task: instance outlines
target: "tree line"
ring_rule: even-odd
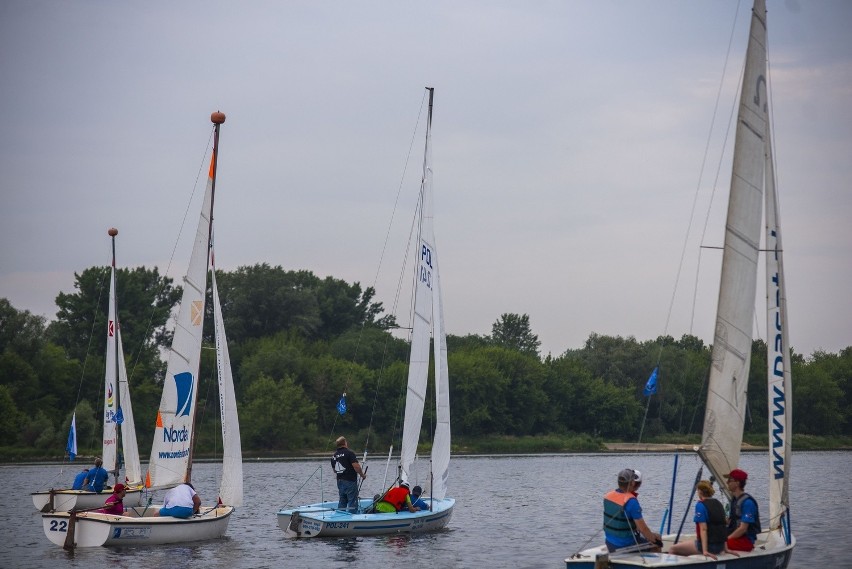
[[[371,288],[329,277],[260,264],[217,274],[238,403],[243,449],[257,454],[326,449],[331,437],[342,433],[375,449],[397,444],[401,434],[408,352],[408,343]],[[488,335],[447,336],[453,441],[508,437],[580,435],[598,440],[636,441],[641,427],[644,441],[656,437],[693,435],[701,432],[711,347],[695,336],[663,336],[650,341],[591,333],[581,348],[542,357],[528,315],[500,314]],[[49,322],[0,298],[0,450],[5,458],[61,455],[74,411],[80,452],[99,453],[109,267],[92,267],[75,276],[75,292],[58,294],[56,319]],[[157,270],[143,267],[117,270],[119,316],[140,450],[149,449],[165,371],[164,353],[170,344],[169,319],[175,312],[182,290]],[[837,437],[852,436],[852,346],[835,353],[818,351],[807,357],[793,353],[793,430],[798,434]],[[197,451],[214,453],[219,437],[214,350],[202,350]],[[746,432],[765,439],[767,430],[766,361],[764,341],[755,340],[752,351]],[[653,368],[659,367],[657,392],[649,399],[642,394],[645,383]],[[434,422],[434,406],[426,405],[423,441]],[[335,406],[344,392],[348,410],[341,416]],[[214,346],[209,335],[204,346]]]

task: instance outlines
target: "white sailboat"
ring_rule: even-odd
[[[396,533],[433,531],[444,527],[449,523],[455,503],[455,499],[446,497],[450,457],[450,422],[448,366],[437,249],[434,235],[432,193],[431,128],[434,88],[428,88],[429,99],[423,174],[419,204],[420,218],[418,253],[414,290],[414,320],[412,328],[408,382],[400,462],[401,480],[410,480],[422,423],[428,375],[433,344],[435,365],[436,425],[432,451],[431,497],[423,497],[430,509],[414,512],[405,510],[395,513],[351,513],[337,509],[337,500],[284,509],[277,512],[278,524],[288,537],[311,537],[377,535]],[[359,505],[359,512],[366,510],[373,502],[364,498]]]
[[[115,249],[115,238],[118,233],[117,229],[111,228],[108,232],[112,242],[112,259],[109,298],[105,376],[104,388],[102,454],[103,467],[115,476],[115,481],[125,484],[127,492],[123,502],[129,505],[138,505],[142,503],[143,488],[140,462],[128,381],[124,359],[118,315]],[[54,489],[32,493],[33,505],[42,512],[80,510],[100,507],[111,493],[108,485],[103,493],[99,493],[86,490]],[[125,478],[119,481],[120,461],[118,450],[120,438],[125,464]]]
[[[772,158],[766,55],[766,0],[755,0],[738,113],[732,177],[727,216],[721,278],[702,442],[696,451],[717,481],[738,467],[746,410],[746,393],[749,375],[762,213],[765,201],[766,282],[768,334],[767,375],[769,430],[769,527],[759,534],[751,552],[721,553],[716,561],[701,555],[679,556],[666,553],[678,536],[663,536],[662,553],[634,552],[608,554],[605,546],[582,551],[565,560],[568,568],[605,566],[614,568],[629,567],[667,567],[671,566],[784,569],[788,565],[796,542],[790,528],[789,495],[791,445],[791,366],[778,203]],[[680,541],[696,539],[693,534],[680,536]],[[727,487],[720,488],[730,498]]]
[[[122,516],[90,512],[42,515],[44,532],[51,541],[66,548],[118,545],[153,545],[199,541],[220,537],[226,532],[231,513],[242,504],[243,490],[242,463],[238,417],[229,357],[216,284],[213,248],[213,211],[220,125],[225,121],[225,114],[216,111],[211,117],[214,127],[214,144],[208,181],[188,270],[184,281],[183,294],[168,362],[160,407],[157,414],[155,432],[145,485],[150,490],[166,489],[191,480],[192,458],[203,321],[208,268],[212,268],[212,281],[223,448],[222,474],[217,505],[200,508],[200,512],[187,519],[159,515],[160,506],[128,508]]]

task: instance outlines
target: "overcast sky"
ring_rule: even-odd
[[[721,254],[698,246],[721,246],[733,134],[727,135],[745,48],[751,3],[732,0],[376,2],[256,1],[136,2],[5,0],[0,3],[0,294],[16,307],[53,318],[57,292],[73,292],[74,272],[109,263],[108,227],[118,227],[118,265],[158,267],[180,282],[200,206],[196,178],[207,170],[212,110],[224,111],[216,201],[217,265],[226,270],[261,262],[377,286],[379,300],[391,308],[418,187],[423,149],[423,125],[417,123],[425,86],[435,86],[433,149],[436,226],[448,333],[486,335],[502,312],[528,313],[545,355],[581,347],[591,333],[649,338],[692,333],[711,342]],[[792,343],[796,352],[837,351],[852,344],[852,1],[768,0],[769,58]],[[761,306],[756,330],[766,338]],[[386,233],[391,239],[378,272]],[[189,223],[177,240],[188,207]],[[402,186],[393,225],[388,227]]]

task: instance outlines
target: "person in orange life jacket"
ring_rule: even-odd
[[[358,509],[358,485],[357,480],[358,476],[365,480],[366,475],[357,459],[355,453],[348,448],[348,443],[345,437],[341,436],[336,439],[336,450],[331,459],[331,464],[336,474],[339,497],[337,509],[341,510],[345,509],[351,513],[356,513]]]
[[[728,550],[745,551],[751,551],[754,547],[754,543],[761,530],[758,507],[756,500],[744,491],[748,476],[746,472],[740,469],[734,469],[726,476],[728,489],[732,496],[730,519],[728,525],[728,532],[727,546]]]
[[[102,513],[118,515],[123,515],[124,511],[123,499],[126,494],[126,489],[124,485],[120,483],[114,485],[112,494],[106,501],[103,508],[97,510],[98,513]]]
[[[684,541],[671,546],[668,553],[676,555],[692,555],[701,554],[712,559],[717,559],[716,554],[727,552],[726,543],[727,533],[724,508],[720,502],[712,497],[715,492],[711,482],[707,480],[701,480],[695,486],[699,501],[695,505],[696,539],[691,541]]]
[[[375,508],[378,513],[395,513],[401,511],[404,506],[412,513],[419,510],[412,504],[409,489],[409,485],[406,481],[401,481],[398,486],[389,490],[385,494],[384,498],[376,504]]]
[[[635,493],[636,487],[636,472],[631,469],[624,469],[617,475],[618,489],[611,491],[604,496],[603,524],[607,549],[611,552],[626,547],[645,545],[643,549],[658,551],[662,545],[661,535],[651,531],[642,515],[642,510]]]

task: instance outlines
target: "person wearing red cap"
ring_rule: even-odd
[[[728,530],[727,549],[741,551],[752,551],[757,536],[761,531],[757,501],[744,490],[748,476],[746,472],[740,469],[735,469],[726,475],[728,489],[732,497],[732,501]]]
[[[97,510],[98,513],[102,513],[118,515],[123,515],[124,511],[123,499],[126,494],[126,489],[124,485],[118,482],[113,488],[113,493],[106,501],[103,508]]]

